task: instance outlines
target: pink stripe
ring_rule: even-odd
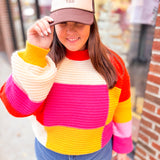
[[[112,122],[110,123],[104,127],[104,129],[102,137],[102,148],[108,143],[112,136],[112,131],[113,133],[112,126]]]
[[[113,134],[116,136],[123,138],[130,137],[131,136],[132,126],[132,121],[128,121],[130,122],[122,123],[115,123],[114,121],[113,126]]]
[[[49,126],[60,125],[73,127],[82,128],[94,128],[104,126],[108,113],[109,100],[107,86],[105,85],[73,85],[54,83],[54,84],[47,99],[45,109],[44,107],[44,120],[42,123],[44,122],[44,125]],[[39,119],[43,119],[43,118],[37,118]]]
[[[6,84],[6,88],[5,93],[8,100],[11,105],[15,110],[24,115],[30,115],[34,113],[42,103],[43,102],[39,103],[36,103],[32,102],[24,92],[18,88],[18,87],[14,82],[12,76],[10,76]]]
[[[132,139],[131,136],[127,138],[122,138],[115,136],[113,136],[113,150],[118,153],[128,153],[132,151],[133,149]]]

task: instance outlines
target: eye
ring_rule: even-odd
[[[58,26],[63,27],[65,27],[67,24],[67,22],[61,22],[63,23],[59,23]]]
[[[77,22],[74,24],[79,27],[83,27],[84,25],[84,24]]]
[[[63,25],[66,25],[68,23],[66,22],[63,22],[59,24]]]

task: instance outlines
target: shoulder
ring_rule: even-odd
[[[123,76],[124,75],[126,71],[126,67],[124,62],[122,58],[115,52],[112,50],[108,48],[108,49],[110,53],[110,60],[112,64],[115,68],[119,76]]]
[[[117,79],[116,87],[123,89],[126,88],[124,89],[128,88],[129,90],[130,84],[130,77],[128,73],[127,69],[123,60],[119,55],[112,50],[109,49],[110,55],[110,59],[112,64],[115,68],[118,76],[118,81]]]

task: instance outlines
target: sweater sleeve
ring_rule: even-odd
[[[132,151],[133,149],[131,133],[132,129],[132,116],[131,103],[130,84],[130,80],[129,75],[125,66],[123,62],[122,63],[124,66],[123,75],[120,79],[121,83],[120,81],[121,94],[120,95],[119,102],[116,108],[113,119],[113,150],[118,153],[128,153]]]
[[[34,114],[42,108],[45,100],[54,82],[54,79],[56,74],[56,70],[57,70],[54,63],[47,55],[49,51],[32,45],[27,42],[25,51],[19,51],[12,54],[11,61],[12,73],[5,84],[4,84],[0,90],[0,98],[1,98],[9,113],[17,117],[23,117],[28,116]]]

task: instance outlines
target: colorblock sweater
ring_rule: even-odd
[[[0,91],[0,96],[9,113],[16,117],[24,117],[31,116],[32,118],[33,130],[38,141],[47,148],[61,154],[74,155],[79,155],[92,153],[101,149],[113,138],[113,150],[119,153],[127,153],[132,150],[131,129],[131,106],[130,87],[129,76],[122,60],[117,54],[113,53],[118,59],[113,60],[114,65],[118,73],[118,81],[114,88],[108,89],[106,82],[98,72],[94,68],[89,57],[88,50],[75,52],[67,51],[66,55],[62,61],[56,66],[52,60],[47,55],[49,51],[32,45],[27,42],[26,49],[23,51],[14,52],[11,59],[12,69],[12,73],[6,82],[2,87]]]

